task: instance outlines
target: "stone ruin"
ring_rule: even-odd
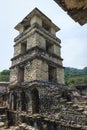
[[[1,95],[2,101],[2,103],[4,98],[7,105],[0,108],[1,114],[2,115],[0,127],[1,129],[22,130],[86,130],[87,128],[87,107],[86,96],[85,98],[81,96],[79,92],[74,89],[73,90],[69,89],[65,86],[64,79],[64,68],[62,64],[63,59],[61,57],[61,41],[60,39],[56,37],[56,32],[60,30],[52,21],[39,10],[36,7],[32,12],[27,15],[15,28],[15,29],[19,31],[19,35],[14,39],[15,44],[14,45],[14,56],[11,60],[12,64],[10,68],[10,78],[9,91],[3,95]],[[3,126],[3,121],[5,125]],[[3,112],[4,114],[4,119],[3,116]]]
[[[87,24],[87,0],[54,0],[63,10],[67,12],[67,13],[74,21],[79,23],[81,25]]]

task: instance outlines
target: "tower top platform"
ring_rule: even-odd
[[[31,24],[31,20],[34,19],[36,18],[34,17],[41,19],[42,21],[43,22],[47,24],[55,30],[56,32],[60,30],[60,28],[55,25],[50,19],[37,8],[36,8],[32,10],[22,21],[15,26],[15,29],[19,31],[21,27],[23,27],[27,26]]]

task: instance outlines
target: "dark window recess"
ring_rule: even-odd
[[[21,101],[22,105],[21,103],[22,106],[21,107],[22,111],[27,111],[28,107],[28,103],[27,99],[26,94],[27,93],[23,92],[21,94]]]
[[[24,67],[19,67],[18,74],[18,80],[19,82],[23,82],[24,80]]]
[[[25,43],[21,43],[21,52],[22,54],[26,52],[27,48],[27,42],[23,42]]]
[[[44,22],[42,23],[42,27],[46,30],[50,32],[50,26]]]
[[[32,101],[32,113],[39,113],[39,94],[37,89],[35,89],[37,88],[33,89],[31,93]]]
[[[53,52],[52,48],[53,46],[50,42],[46,41],[46,50],[47,52],[51,52],[52,53]]]
[[[16,112],[17,108],[17,94],[15,92],[13,95],[13,110],[15,110]]]
[[[57,80],[57,72],[56,67],[50,66],[48,68],[48,78],[49,82],[56,82]]]
[[[25,27],[24,25],[24,30],[28,30],[26,29],[30,28],[30,25],[26,25]]]

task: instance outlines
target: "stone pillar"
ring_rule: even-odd
[[[18,95],[18,110],[21,111],[21,92],[19,92]]]
[[[14,110],[14,101],[13,92],[11,95],[11,109]]]
[[[9,109],[12,109],[12,93],[10,91],[9,98],[9,102],[8,100],[9,104]]]
[[[16,104],[16,109],[18,112],[19,108],[19,93],[17,91],[16,95],[17,97],[16,101],[17,100],[16,102],[17,106]]]
[[[29,91],[29,98],[28,109],[29,113],[32,113],[32,102],[31,93]]]
[[[30,95],[28,90],[26,90],[26,102],[27,112],[29,109],[30,104],[28,103],[30,103],[30,99],[29,95]]]

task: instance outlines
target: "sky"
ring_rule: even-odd
[[[55,0],[2,0],[0,4],[0,71],[4,70],[5,69],[9,69],[10,65],[11,67],[11,62],[10,60],[13,56],[14,50],[13,46],[15,43],[14,44],[14,39],[18,34],[18,33],[14,28],[20,21],[36,7],[40,10],[56,24],[61,29],[58,33],[57,31],[57,37],[61,39],[61,47],[62,45],[61,51],[61,55],[64,60],[63,61],[63,66],[66,67],[72,67],[81,69],[87,66],[87,24],[86,24],[82,26],[77,23],[68,16],[67,13],[62,10],[54,1]]]

